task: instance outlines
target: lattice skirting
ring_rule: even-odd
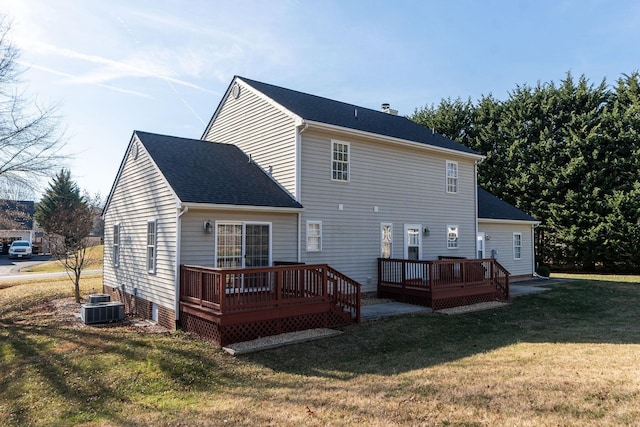
[[[490,292],[472,295],[443,298],[433,297],[430,292],[424,292],[424,295],[415,295],[391,292],[390,290],[385,292],[379,292],[378,295],[381,298],[389,298],[400,302],[431,307],[434,311],[449,308],[485,302],[499,301],[503,299],[495,292]]]
[[[495,292],[481,294],[437,299],[433,299],[431,308],[435,311],[443,309],[469,305],[485,302],[490,302],[499,300]]]
[[[251,340],[266,336],[277,335],[282,333],[317,328],[322,328],[342,326],[351,323],[345,316],[336,311],[288,317],[255,322],[241,323],[221,326],[220,324],[201,318],[196,315],[180,311],[180,325],[183,330],[197,335],[211,342],[224,346],[229,344]]]

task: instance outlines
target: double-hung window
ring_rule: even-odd
[[[522,234],[520,233],[513,233],[513,252],[514,260],[520,260],[522,255]]]
[[[447,228],[447,249],[458,249],[459,245],[459,229],[458,225],[448,225]]]
[[[332,141],[332,180],[348,182],[349,179],[350,144],[343,142]]]
[[[120,250],[120,224],[113,225],[113,232],[112,255],[112,261],[114,266],[119,266]]]
[[[391,258],[392,256],[393,227],[391,223],[381,223],[381,258]]]
[[[157,230],[157,221],[147,221],[147,269],[148,273],[154,274],[156,270],[156,264]]]
[[[307,229],[306,238],[307,242],[306,246],[308,252],[318,252],[322,250],[322,221],[307,221]]]
[[[458,162],[450,161],[446,161],[446,193],[458,193]]]

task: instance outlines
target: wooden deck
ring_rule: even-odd
[[[494,259],[444,259],[436,261],[423,261],[400,259],[386,259],[378,258],[378,296],[428,306],[435,310],[487,301],[504,300],[509,299],[509,272]]]
[[[360,321],[360,284],[326,265],[302,265],[301,264],[239,269],[220,269],[197,266],[182,265],[180,281],[180,324],[184,330],[195,333],[221,345],[287,332],[312,328],[333,327]]]

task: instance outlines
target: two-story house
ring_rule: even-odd
[[[534,269],[532,228],[538,223],[533,218],[477,188],[476,173],[482,155],[396,114],[386,104],[383,111],[373,110],[235,76],[199,141],[134,131],[105,207],[105,290],[135,300],[138,313],[172,327],[179,314],[180,264],[225,268],[261,267],[287,263],[326,264],[361,284],[363,292],[376,292],[378,258],[397,258],[419,260],[490,257],[490,244],[513,250],[514,257],[502,250],[492,254],[518,275],[531,275]],[[510,228],[501,234],[502,224]]]

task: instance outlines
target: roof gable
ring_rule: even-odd
[[[242,151],[234,145],[148,133],[136,130],[135,134],[178,197],[182,202],[210,204],[289,208],[303,208],[300,204],[296,201]]]
[[[436,147],[480,156],[477,152],[461,144],[432,131],[423,126],[416,123],[406,117],[389,114],[379,111],[321,97],[241,77],[236,77],[304,120],[317,122],[346,128],[424,144]]]
[[[502,200],[496,196],[479,187],[477,188],[478,196],[478,219],[485,219],[502,220],[513,221],[539,222],[538,220],[510,204]]]

